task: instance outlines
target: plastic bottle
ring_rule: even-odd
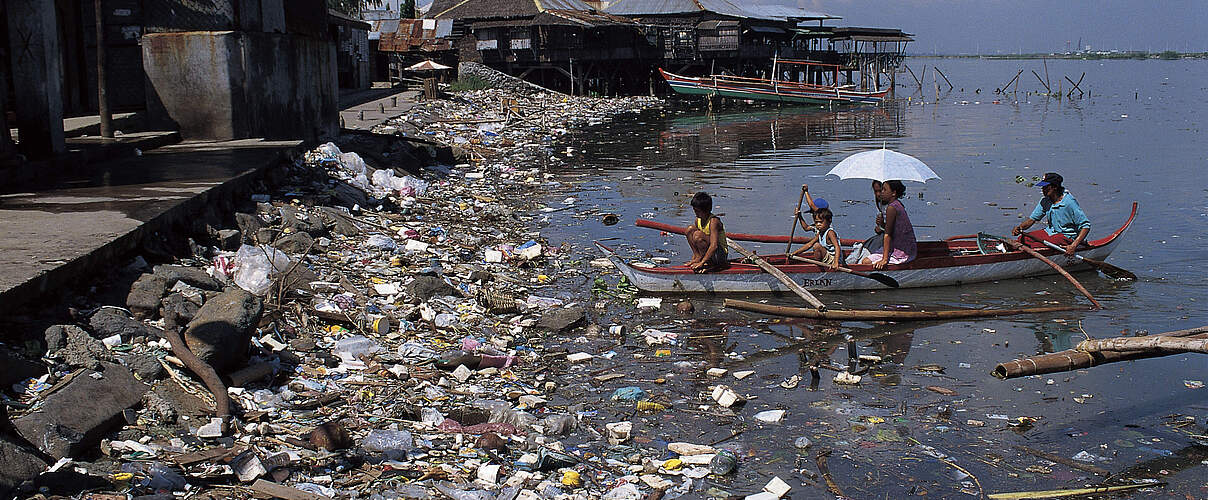
[[[728,450],[719,450],[710,463],[710,470],[713,474],[722,475],[726,475],[731,473],[737,468],[738,458],[734,453]]]

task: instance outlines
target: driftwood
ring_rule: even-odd
[[[775,315],[793,317],[799,317],[823,320],[906,321],[919,321],[992,317],[1027,314],[1033,314],[1085,309],[1085,306],[1050,306],[1027,308],[1003,309],[965,309],[934,311],[855,310],[836,310],[820,311],[812,309],[771,305],[734,299],[725,299],[723,303],[724,307]]]
[[[223,419],[225,433],[225,424],[231,418],[230,400],[227,388],[212,366],[198,358],[189,348],[179,333],[173,329],[166,329],[162,331],[163,335],[169,342],[173,352],[181,362],[202,380],[213,395],[215,402],[215,410],[216,416]]]
[[[1103,351],[1120,352],[1164,352],[1170,354],[1175,354],[1186,352],[1208,353],[1208,338],[1185,338],[1157,335],[1142,337],[1125,337],[1105,339],[1094,339],[1082,341],[1076,346],[1077,350],[1087,352],[1099,352]]]
[[[1087,368],[1108,363],[1165,356],[1178,353],[1165,351],[1107,351],[1089,352],[1074,349],[1015,360],[997,364],[992,374],[1001,379],[1007,379]],[[1208,339],[1208,326],[1164,333],[1158,336],[1164,337]]]

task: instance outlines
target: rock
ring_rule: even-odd
[[[154,269],[153,273],[163,277],[167,280],[167,284],[170,289],[177,281],[205,290],[217,291],[223,289],[223,283],[217,279],[211,276],[201,269],[191,267],[172,265],[156,265]]]
[[[272,244],[273,247],[288,254],[300,254],[313,250],[314,239],[311,235],[305,232],[298,231],[287,234],[276,239]]]
[[[27,379],[39,377],[47,373],[46,367],[40,363],[26,360],[15,354],[4,350],[0,350],[0,371],[0,388],[9,389],[13,385],[21,382]],[[0,404],[0,411],[5,407]],[[4,425],[1,421],[0,425]]]
[[[236,213],[235,217],[238,228],[242,238],[241,242],[245,244],[254,245],[258,243],[254,239],[260,229],[264,227],[263,221],[256,215],[245,213]]]
[[[552,309],[544,313],[536,326],[553,332],[563,332],[572,328],[586,321],[586,313],[584,308],[575,306],[575,307],[560,308]]]
[[[38,450],[18,436],[0,427],[0,495],[3,495],[23,482],[36,476],[44,470],[49,464]],[[0,421],[5,425],[9,424],[5,406],[0,406]]]
[[[195,316],[200,306],[180,293],[172,293],[162,299],[161,302],[160,314],[164,319],[164,328],[171,330],[178,330],[189,323]]]
[[[240,288],[231,288],[221,294],[209,300],[200,308],[184,333],[184,339],[190,350],[220,373],[228,372],[240,367],[245,360],[250,340],[260,319],[263,309],[261,299]]]
[[[150,328],[141,322],[128,317],[122,311],[112,308],[100,308],[89,319],[89,325],[95,337],[103,339],[118,334],[124,342],[130,342],[133,338],[154,336]]]
[[[218,230],[215,235],[216,237],[218,247],[222,250],[229,251],[236,251],[242,242],[242,234],[239,230],[231,229],[224,229],[222,230]]]
[[[115,360],[110,352],[101,341],[94,338],[83,329],[73,325],[55,325],[48,328],[44,333],[47,346],[46,357],[60,360],[72,367],[84,367],[96,370],[100,361],[114,362]]]
[[[407,292],[409,296],[426,301],[433,297],[453,295],[457,294],[457,290],[446,282],[441,278],[433,276],[417,276],[407,287]]]
[[[163,367],[155,356],[140,354],[131,354],[121,358],[120,361],[137,376],[140,380],[148,382],[158,380],[164,376],[165,372]]]
[[[136,319],[149,319],[154,318],[159,309],[160,301],[170,286],[166,278],[160,275],[150,274],[143,274],[132,286],[127,298],[127,308],[132,312]]]
[[[300,264],[289,269],[287,273],[280,278],[283,292],[286,297],[295,297],[300,295],[296,291],[308,292],[311,290],[310,283],[320,280],[317,274],[304,265]],[[277,289],[275,285],[270,292],[270,296],[274,296]],[[303,296],[308,295],[304,292]]]
[[[266,244],[275,240],[280,231],[273,228],[266,227],[258,230],[255,234],[256,241]]]
[[[331,207],[319,207],[319,212],[329,230],[334,233],[346,236],[357,236],[360,232],[360,228],[341,210]]]
[[[694,310],[694,306],[692,302],[686,300],[680,302],[676,305],[676,309],[679,314],[691,314]]]
[[[148,386],[136,380],[129,370],[119,365],[111,363],[101,363],[101,371],[89,370],[74,378],[62,388],[46,397],[42,406],[36,411],[16,419],[13,423],[20,434],[45,453],[56,459],[66,457],[78,457],[98,445],[101,437],[114,425],[124,421],[122,411],[139,403]]]
[[[297,207],[290,205],[285,205],[280,208],[280,212],[282,217],[282,226],[289,229],[293,232],[305,232],[315,237],[326,235],[326,228],[318,218],[313,218]]]

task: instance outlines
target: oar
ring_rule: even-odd
[[[840,266],[833,269],[846,273],[875,280],[883,284],[892,288],[899,288],[900,284],[890,276],[879,273],[865,273]],[[796,255],[791,255],[790,258],[803,262],[816,265],[831,270],[830,266],[820,261]]]
[[[1129,271],[1105,262],[1089,258],[1074,253],[1074,257],[1104,273],[1104,274],[1117,279],[1137,280],[1137,276],[1133,273]],[[1056,250],[1064,252],[1066,250],[1049,241],[1040,240],[1046,245]]]
[[[784,273],[751,251],[739,245],[732,240],[728,240],[730,249],[732,248],[780,281],[788,288],[819,311],[826,311],[826,306],[824,304],[803,287],[795,282]]]
[[[1035,258],[1044,262],[1066,278],[1070,282],[1085,296],[1086,296],[1097,309],[1102,309],[1101,304],[1071,275],[1059,265],[1028,246],[1024,245],[1013,239],[1009,239],[1005,237],[979,233],[980,236],[1000,241],[1016,250],[1024,252]]]
[[[805,197],[806,190],[803,185],[796,210],[793,216],[793,220],[791,229],[787,244],[785,253],[788,254],[791,250],[793,237],[800,220],[800,209]]]

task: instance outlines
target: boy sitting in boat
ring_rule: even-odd
[[[693,197],[690,203],[696,216],[695,224],[687,229],[686,236],[693,253],[693,259],[686,264],[690,268],[697,273],[701,273],[728,268],[727,243],[724,227],[719,217],[712,214],[712,199],[706,192],[698,192]]]
[[[808,227],[798,211],[796,215],[802,229],[808,231],[812,229],[816,231],[815,236],[798,250],[794,251],[791,255],[799,256],[807,252],[813,252],[812,258],[824,263],[832,269],[836,269],[842,261],[842,252],[840,240],[832,225],[833,213],[829,208],[829,203],[823,198],[814,199],[810,196],[807,186],[803,185],[803,190],[810,209],[809,212],[813,214],[813,227]]]
[[[832,226],[833,213],[828,208],[824,207],[813,212],[814,226],[816,232],[815,236],[801,248],[793,252],[792,255],[801,255],[811,250],[814,254],[813,259],[824,263],[834,271],[842,260],[842,251],[839,237]],[[800,225],[805,226],[805,220],[800,220]],[[824,200],[817,201],[825,203]]]

